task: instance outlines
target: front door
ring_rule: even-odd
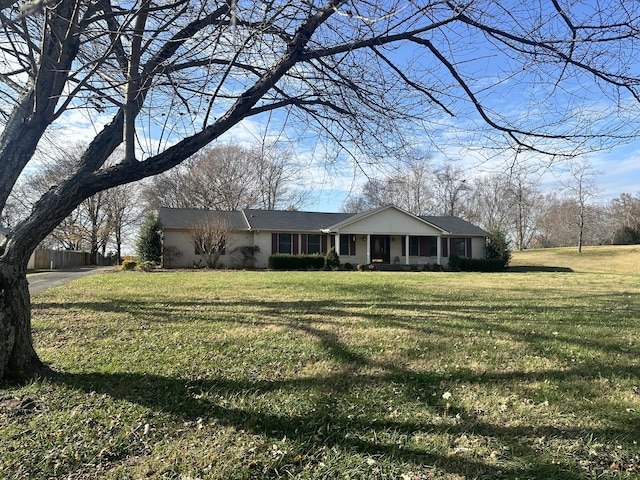
[[[390,236],[375,235],[371,235],[370,239],[371,245],[371,263],[383,263],[390,264]]]

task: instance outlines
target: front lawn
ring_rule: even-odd
[[[637,478],[640,474],[640,328],[640,276],[631,273],[508,272],[497,274],[451,273],[313,272],[191,272],[160,273],[122,272],[95,275],[33,297],[34,336],[38,353],[61,374],[52,380],[0,389],[0,478],[256,478],[396,479],[529,478]]]

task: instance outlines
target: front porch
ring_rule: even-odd
[[[390,265],[396,264],[413,265],[441,264],[443,255],[443,236],[420,236],[377,234],[361,234],[337,233],[335,243],[336,251],[342,262]]]

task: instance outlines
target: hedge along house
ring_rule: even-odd
[[[226,268],[267,268],[271,254],[325,254],[330,247],[335,247],[341,263],[366,264],[447,265],[450,255],[472,258],[485,258],[487,231],[457,217],[437,216],[416,216],[392,205],[359,214],[260,210],[222,211],[160,208],[159,219],[163,226],[164,263],[167,268],[190,268],[204,265],[202,252],[197,250],[193,235],[198,226],[224,223],[227,227],[224,247],[219,258],[219,265]]]

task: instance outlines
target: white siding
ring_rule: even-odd
[[[349,224],[340,229],[341,232],[359,234],[404,235],[417,235],[436,236],[442,232],[432,227],[425,222],[392,208],[389,208],[378,212]]]

